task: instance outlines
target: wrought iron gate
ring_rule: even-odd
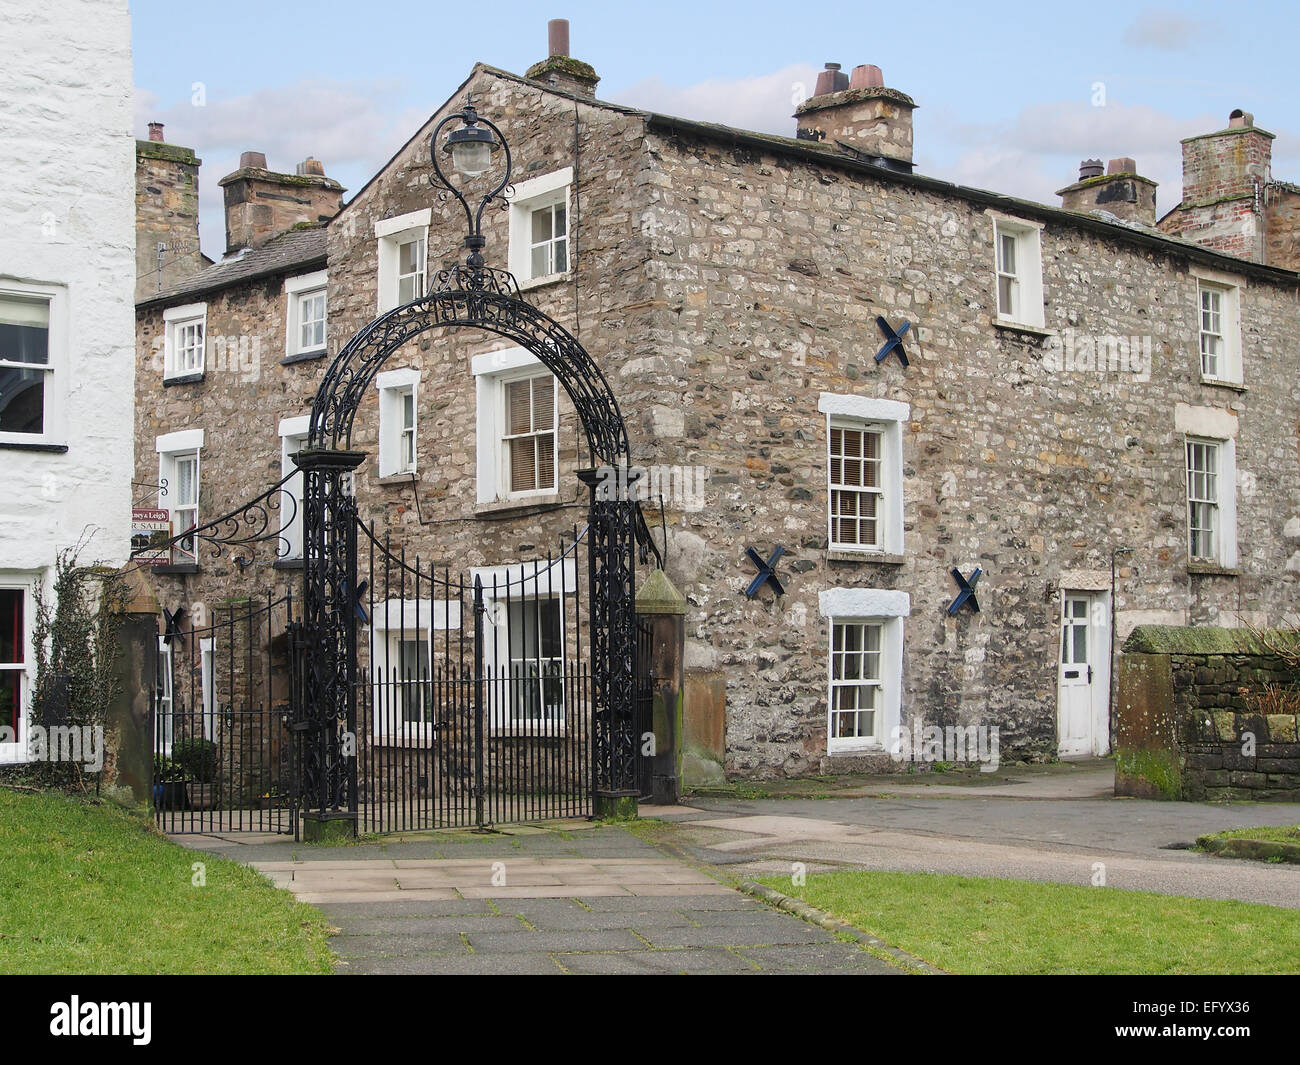
[[[591,814],[592,764],[586,530],[576,530],[551,554],[525,563],[455,573],[408,556],[370,526],[360,525],[358,735],[358,829],[385,832],[452,826],[474,826]]]
[[[157,822],[167,832],[214,833],[231,831],[296,832],[294,748],[288,728],[290,707],[300,692],[301,676],[295,665],[299,658],[294,642],[295,603],[291,593],[277,599],[270,595],[220,607],[189,629],[161,635],[154,648],[152,678],[154,778],[153,795]]]

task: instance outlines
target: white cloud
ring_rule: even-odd
[[[773,73],[735,79],[714,78],[688,86],[672,86],[655,76],[634,84],[616,96],[615,102],[642,109],[696,120],[723,124],[741,129],[787,136],[794,136],[795,122],[792,116],[798,103],[812,94],[818,72],[811,64],[795,64]]]
[[[1124,43],[1134,47],[1176,52],[1190,49],[1200,35],[1202,25],[1201,21],[1174,10],[1158,8],[1145,8],[1129,26],[1124,33]]]
[[[291,173],[309,154],[322,162],[326,173],[356,192],[424,122],[429,115],[401,106],[402,84],[391,81],[344,81],[306,80],[287,86],[261,90],[245,96],[217,99],[209,95],[202,107],[187,102],[159,109],[157,94],[137,87],[135,101],[137,136],[146,137],[148,121],[164,122],[166,142],[193,148],[203,162],[200,178],[200,230],[205,252],[217,258],[224,249],[224,209],[218,179],[237,169],[240,153],[251,149],[265,153],[269,169]]]

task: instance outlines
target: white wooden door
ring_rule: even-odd
[[[1064,756],[1084,756],[1092,754],[1096,748],[1095,733],[1096,684],[1101,672],[1097,667],[1097,637],[1100,627],[1093,623],[1095,598],[1089,594],[1068,592],[1064,595],[1061,623],[1060,653],[1058,657],[1059,755]]]

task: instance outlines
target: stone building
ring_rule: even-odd
[[[71,549],[82,564],[122,565],[129,551],[132,462],[132,399],[133,190],[130,129],[132,81],[129,16],[125,0],[85,5],[29,5],[5,12],[6,60],[0,72],[0,96],[7,106],[0,136],[0,464],[6,482],[0,496],[0,763],[27,761],[34,674],[32,635],[38,589],[51,596],[58,553]]]
[[[524,295],[582,341],[615,389],[652,494],[644,503],[671,580],[688,598],[685,713],[690,735],[726,736],[689,752],[690,777],[794,775],[895,767],[889,751],[923,736],[913,723],[945,727],[973,753],[995,727],[1001,758],[1041,759],[1108,751],[1112,645],[1137,623],[1234,624],[1295,620],[1300,538],[1297,258],[1288,234],[1290,188],[1267,177],[1230,217],[1195,190],[1266,176],[1269,136],[1236,115],[1227,135],[1251,140],[1247,151],[1208,154],[1185,142],[1185,201],[1156,225],[1155,188],[1131,160],[1087,162],[1056,208],[914,174],[910,96],[885,86],[878,68],[827,69],[784,138],[675,118],[597,100],[595,71],[557,49],[522,77],[479,64],[434,116],[321,228],[337,201],[299,203],[255,232],[264,241],[139,304],[137,478],[167,477],[193,458],[199,520],[235,506],[293,471],[288,459],[328,360],[299,346],[320,285],[330,353],[379,314],[420,295],[460,254],[464,216],[431,186],[430,132],[468,98],[506,134],[515,166],[510,207],[484,218],[488,262],[511,269]],[[361,514],[412,552],[459,567],[494,567],[534,557],[581,518],[586,496],[574,473],[589,464],[570,402],[534,358],[487,335],[426,334],[393,356],[361,405],[352,444],[370,453],[354,479]],[[229,598],[252,578],[220,558],[156,573],[163,604]],[[755,573],[745,548],[776,561],[784,595],[766,584],[746,594]],[[185,326],[203,316],[206,365],[195,378]],[[228,243],[238,250],[247,237],[228,195]],[[171,500],[181,528],[196,504]],[[259,586],[293,575],[259,573]]]

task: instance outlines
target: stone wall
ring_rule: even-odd
[[[1136,628],[1124,645],[1118,677],[1116,709],[1116,795],[1193,800],[1245,798],[1295,801],[1300,798],[1300,689],[1296,672],[1275,650],[1300,647],[1295,632],[1147,626]]]
[[[201,161],[190,148],[153,141],[136,140],[136,266],[135,299],[145,299],[202,270],[204,263],[199,246],[198,225],[198,180]],[[160,258],[158,248],[159,243],[167,245]]]
[[[1057,753],[1056,694],[1061,589],[1109,570],[1114,548],[1133,548],[1116,571],[1118,635],[1151,620],[1201,625],[1284,620],[1300,569],[1300,483],[1297,473],[1296,279],[1057,210],[854,164],[831,149],[770,138],[744,138],[585,101],[482,67],[328,226],[331,351],[377,314],[375,222],[428,207],[430,273],[459,258],[464,217],[429,186],[428,138],[435,122],[472,92],[477,108],[504,129],[520,181],[572,165],[573,270],[523,295],[579,337],[609,380],[625,415],[636,462],[707,470],[703,508],[667,501],[668,576],[687,597],[686,737],[691,738],[691,693],[709,702],[709,752],[725,730],[727,772],[748,777],[890,767],[886,754],[827,756],[828,620],[819,614],[819,593],[838,588],[906,591],[902,716],[940,725],[997,725],[1003,758],[1048,759]],[[570,406],[562,407],[560,492],[540,506],[506,509],[476,503],[472,356],[507,345],[500,337],[429,331],[392,356],[385,367],[421,371],[418,474],[380,480],[376,470],[377,395],[364,398],[351,445],[372,453],[356,478],[361,513],[413,554],[464,568],[542,555],[586,513],[575,469],[592,464]],[[157,389],[141,404],[139,471],[156,473],[152,437],[204,420],[206,514],[279,477],[277,418],[305,412],[325,364],[284,367],[266,359],[256,383],[228,374],[205,385]],[[827,549],[826,417],[817,410],[821,392],[909,403],[903,438],[904,552],[884,561],[845,557]],[[1212,409],[1237,427],[1239,567],[1203,573],[1187,568],[1185,463],[1178,406]],[[1194,265],[1240,274],[1247,390],[1199,382]],[[1046,330],[1009,328],[996,321],[992,211],[1041,225]],[[270,282],[211,299],[208,329],[244,330],[283,345],[283,304]],[[1068,367],[1052,358],[1050,331],[1077,338],[1135,337],[1151,351],[1146,368]],[[753,574],[744,547],[768,555],[779,543],[785,596],[743,594]],[[909,320],[907,370],[893,356],[877,365],[878,314],[895,326]],[[949,570],[982,568],[979,612],[946,613],[957,590]],[[494,210],[485,219],[488,263],[505,266],[507,218]],[[248,579],[221,561],[188,582],[192,594]],[[142,317],[141,360],[160,322]]]

